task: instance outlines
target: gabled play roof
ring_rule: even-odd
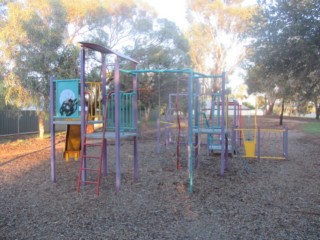
[[[138,61],[132,58],[125,55],[121,54],[117,52],[102,46],[94,43],[83,42],[79,42],[79,43],[81,46],[81,47],[90,49],[96,51],[97,51],[104,54],[113,54],[123,59],[125,59],[135,63],[138,63]]]

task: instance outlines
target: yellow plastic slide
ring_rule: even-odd
[[[65,146],[64,157],[68,162],[69,158],[74,158],[74,160],[78,160],[78,159],[80,155],[81,145],[81,125],[67,125],[67,129]]]

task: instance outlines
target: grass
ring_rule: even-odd
[[[302,125],[302,130],[307,133],[316,134],[320,134],[320,122],[308,122],[310,123],[306,123]]]

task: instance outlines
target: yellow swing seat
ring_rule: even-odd
[[[256,141],[244,141],[245,153],[245,157],[252,158],[256,157],[255,156],[255,153]]]

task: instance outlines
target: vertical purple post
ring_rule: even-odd
[[[199,124],[199,99],[200,93],[199,80],[197,77],[195,88],[196,95],[195,102],[195,125],[198,129],[200,127]],[[194,145],[196,146],[195,151],[195,168],[198,168],[198,151],[199,135],[197,132],[195,135],[195,141]]]
[[[86,109],[85,98],[85,50],[86,49],[82,48],[80,54],[80,65],[81,69],[80,86],[80,95],[81,115],[81,120],[80,118],[81,126],[81,147],[83,155],[85,155],[84,141],[85,139],[85,127],[86,129],[85,122],[85,114]],[[86,158],[84,157],[82,157],[83,165],[82,176],[82,180],[85,181],[86,181],[86,169],[85,171],[86,165]]]
[[[137,96],[138,84],[137,75],[136,73],[133,77],[133,90],[135,94],[133,98],[133,103],[134,125],[136,133],[137,135],[138,124],[137,111],[138,113],[137,100]],[[133,138],[134,144],[134,181],[138,181],[139,179],[139,173],[138,171],[139,167],[138,150],[137,142],[137,138],[136,134]],[[134,63],[134,67],[135,71],[137,67],[137,65],[138,64]]]
[[[119,192],[121,188],[121,179],[120,158],[120,77],[119,70],[120,72],[119,65],[119,57],[117,56],[115,61],[114,74],[114,85],[115,93],[114,97],[115,111],[115,138],[116,158],[116,185],[115,183],[116,192]]]
[[[165,139],[166,149],[170,148],[169,147],[170,142],[171,144],[172,138],[172,129],[170,124],[166,123],[165,124]],[[168,111],[169,113],[166,117],[165,121],[172,123],[173,119],[172,121],[172,104],[173,104],[171,100],[171,98],[172,94],[169,94],[169,106],[168,104],[170,111]]]
[[[50,79],[50,124],[51,142],[51,180],[52,182],[56,182],[57,181],[56,176],[56,166],[55,147],[55,124],[53,123],[54,113],[54,86],[53,84],[54,78],[53,75]]]
[[[236,146],[236,134],[235,130],[237,127],[237,107],[236,102],[237,104],[236,100],[233,101],[234,111],[232,131],[232,141],[231,139],[232,144],[231,148],[234,153]]]
[[[236,150],[236,128],[234,124],[232,127],[231,137],[232,149],[231,147],[232,151],[232,154],[235,154]]]
[[[234,113],[233,111],[234,117],[233,116],[234,122],[234,124],[232,125],[237,126],[237,108],[236,104],[237,106],[237,102],[238,101],[234,100],[233,101],[234,109],[233,107]]]
[[[158,117],[157,122],[157,152],[159,155],[160,151],[160,142],[161,134],[160,121],[160,117]]]
[[[257,148],[258,160],[261,160],[261,131],[260,127],[258,127],[257,140],[257,146],[258,144]]]
[[[226,152],[225,145],[225,117],[224,119],[225,111],[225,72],[223,72],[221,78],[222,82],[221,91],[221,119],[222,117],[221,126],[221,160],[220,173],[223,177],[224,174],[225,168],[225,150]],[[218,104],[219,108],[219,113],[220,111],[220,104]],[[220,120],[220,115],[219,118]]]
[[[102,54],[102,60],[101,58],[102,63],[101,68],[101,72],[102,90],[102,94],[103,112],[103,116],[106,116],[107,117],[107,114],[105,114],[106,108],[106,58],[105,54]],[[102,172],[103,176],[107,176],[107,141],[105,138],[105,136],[103,136],[104,139],[102,145],[103,143],[103,157],[102,168]],[[104,123],[107,123],[107,119],[106,119],[102,119],[106,122]],[[107,127],[106,125],[105,128]]]
[[[228,170],[229,170],[229,166],[228,151],[229,148],[228,143],[229,145],[228,140],[228,136],[226,133],[225,140],[225,169]]]

